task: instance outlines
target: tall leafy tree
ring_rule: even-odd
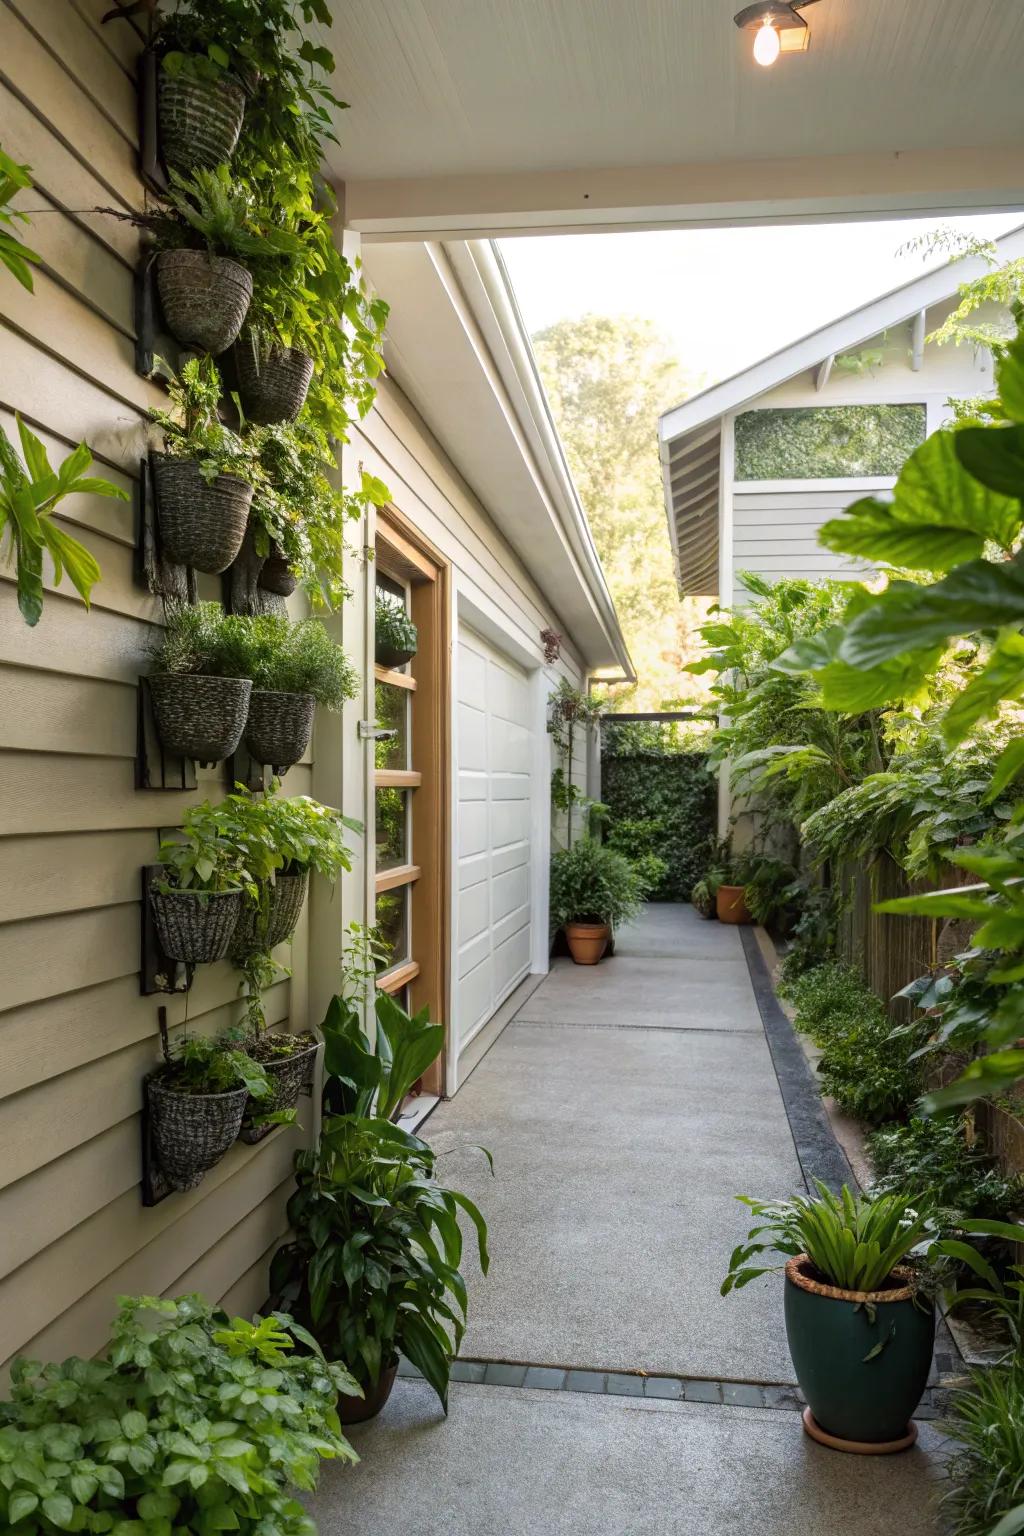
[[[538,364],[640,680],[637,688],[616,690],[614,708],[655,709],[701,696],[700,684],[680,674],[684,662],[699,652],[696,629],[708,605],[697,598],[679,601],[665,516],[657,436],[658,414],[692,392],[692,383],[671,351],[670,345],[650,322],[641,318],[592,315],[557,322],[533,337]]]

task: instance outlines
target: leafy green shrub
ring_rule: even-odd
[[[793,895],[796,917],[782,966],[782,977],[784,985],[792,982],[803,973],[822,964],[836,952],[839,916],[839,898],[834,887],[800,882],[800,890]]]
[[[974,1372],[969,1388],[954,1395],[949,1426],[953,1439],[953,1454],[948,1468],[954,1485],[946,1500],[951,1536],[1015,1536],[1024,1526],[1024,1407],[1024,1361],[1017,1359],[1010,1364]],[[1001,1523],[1016,1509],[1021,1517],[1017,1523]]]
[[[207,601],[194,604],[180,603],[168,604],[165,613],[166,624],[147,648],[151,672],[245,678],[249,676],[247,649],[240,642],[241,631],[237,625],[228,625],[220,603]]]
[[[159,1082],[177,1092],[199,1095],[223,1093],[244,1086],[250,1095],[259,1099],[271,1093],[271,1085],[262,1065],[234,1040],[197,1036],[185,1036],[159,1072]]]
[[[122,1300],[109,1345],[99,1358],[45,1365],[21,1358],[12,1366],[12,1400],[0,1404],[0,1524],[22,1536],[57,1536],[61,1532],[117,1533],[121,1536],[204,1536],[227,1530],[246,1536],[310,1536],[312,1524],[292,1490],[313,1490],[321,1459],[358,1459],[341,1432],[336,1409],[337,1394],[357,1395],[356,1384],[344,1369],[325,1360],[314,1340],[283,1315],[249,1322],[225,1315],[194,1295],[170,1300],[148,1297]]]
[[[589,837],[579,839],[571,848],[556,851],[551,860],[549,901],[551,926],[556,929],[570,922],[610,923],[614,928],[635,916],[646,894],[643,876],[625,856]]]
[[[867,1143],[876,1176],[871,1190],[878,1193],[927,1191],[937,1210],[937,1219],[943,1228],[954,1228],[965,1218],[1006,1218],[1024,1202],[1024,1179],[1019,1175],[1005,1176],[980,1144],[968,1145],[966,1118],[961,1114],[938,1118],[917,1118],[883,1127],[872,1134]]]
[[[254,450],[243,438],[222,423],[219,413],[222,391],[220,376],[212,357],[188,357],[177,374],[163,359],[157,359],[158,370],[167,376],[170,409],[150,408],[149,418],[162,432],[164,453],[172,457],[196,461],[201,475],[208,483],[221,473],[232,474],[253,484],[258,478],[258,465]]]
[[[832,961],[808,971],[783,985],[780,992],[796,1006],[798,1028],[809,1035],[822,1052],[818,1066],[823,1092],[834,1097],[842,1109],[864,1121],[875,1124],[898,1117],[920,1094],[922,1085],[919,1067],[909,1057],[920,1042],[910,1031],[895,1032],[883,1003],[850,966]]]
[[[231,642],[237,649],[246,669],[240,674],[251,678],[256,690],[312,694],[320,706],[338,711],[346,700],[355,696],[359,685],[355,669],[339,645],[332,640],[321,620],[308,618],[294,623],[280,615],[238,616],[230,615],[223,621]]]
[[[381,595],[378,591],[375,607],[375,640],[378,645],[401,651],[411,651],[415,653],[418,643],[418,631],[403,604],[396,598]]]
[[[608,808],[607,843],[628,855],[652,853],[667,866],[661,880],[650,890],[652,900],[688,901],[693,884],[706,873],[713,849],[716,806],[716,785],[704,754],[665,748],[660,741],[644,746],[647,738],[623,734],[636,728],[607,721],[602,724],[602,799]]]

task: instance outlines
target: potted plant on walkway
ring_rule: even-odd
[[[206,1173],[219,1162],[237,1138],[249,1097],[266,1098],[271,1090],[263,1067],[234,1042],[189,1035],[167,1056],[163,1065],[146,1080],[146,1092],[150,1132],[155,1156],[165,1177],[177,1191],[196,1188]]]
[[[387,994],[377,995],[375,1013],[376,1050],[362,1030],[359,977],[354,992],[333,998],[322,1027],[325,1040],[324,1121],[317,1149],[296,1153],[296,1189],[287,1208],[294,1237],[276,1253],[271,1268],[271,1292],[310,1329],[328,1358],[344,1364],[364,1389],[364,1403],[339,1403],[343,1423],[379,1413],[391,1391],[400,1353],[418,1367],[446,1409],[450,1367],[465,1329],[466,1287],[460,1268],[463,1240],[457,1215],[463,1211],[474,1227],[481,1269],[488,1271],[487,1224],[471,1199],[436,1182],[436,1156],[427,1144],[392,1123],[409,1089],[436,1058],[443,1042],[443,1026],[429,1024],[426,1008],[412,1018]],[[365,981],[373,987],[372,968],[364,968]]]
[[[22,1357],[12,1364],[10,1400],[0,1404],[4,1475],[0,1482],[0,1527],[24,1536],[55,1536],[56,1531],[109,1532],[151,1536],[229,1530],[240,1536],[311,1536],[312,1523],[297,1499],[314,1487],[321,1459],[357,1460],[339,1427],[335,1409],[338,1396],[359,1391],[347,1372],[325,1360],[313,1340],[286,1317],[233,1318],[194,1294],[174,1299],[120,1297],[110,1340],[97,1356],[44,1364]]]
[[[216,807],[206,802],[185,812],[180,836],[160,843],[159,858],[165,872],[151,884],[150,901],[161,947],[167,957],[187,964],[213,963],[226,957],[242,908],[243,896],[255,894],[253,877],[243,863],[239,849],[225,834],[225,824]]]
[[[563,928],[574,961],[578,964],[596,965],[604,954],[615,927],[635,916],[647,891],[642,873],[623,855],[589,837],[577,839],[571,848],[557,851],[551,858],[549,901],[552,929]]]
[[[238,643],[239,621],[228,622],[218,603],[168,604],[165,628],[149,646],[149,685],[157,731],[165,750],[212,766],[233,754],[239,744],[247,720],[252,681],[245,673],[247,655]]]
[[[418,644],[418,631],[398,597],[385,596],[378,590],[375,609],[375,660],[378,665],[388,668],[402,667],[416,655]]]
[[[321,620],[310,618],[293,623],[279,615],[262,615],[244,621],[243,642],[246,647],[246,671],[253,681],[244,741],[255,762],[270,764],[279,776],[301,758],[309,743],[316,705],[335,712],[357,694],[359,682],[354,668],[342,649],[331,639]]]
[[[218,412],[221,390],[220,380],[212,358],[188,358],[177,377],[165,362],[160,366],[170,374],[170,410],[150,409],[150,418],[162,431],[163,451],[151,453],[159,528],[164,551],[170,559],[211,574],[223,572],[237,556],[245,536],[258,468],[254,455],[240,437],[222,424]]]
[[[757,1220],[746,1241],[734,1250],[722,1289],[724,1295],[775,1269],[785,1268],[785,1326],[794,1369],[808,1405],[803,1416],[808,1435],[835,1449],[881,1455],[906,1448],[917,1438],[912,1416],[925,1389],[932,1358],[935,1328],[934,1303],[926,1288],[914,1253],[932,1231],[927,1200],[904,1193],[854,1197],[845,1186],[838,1196],[817,1180],[817,1197],[797,1196],[787,1201],[763,1202],[740,1196]],[[779,1255],[783,1263],[763,1265],[758,1260],[765,1253]]]

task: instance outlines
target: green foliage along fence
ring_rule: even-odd
[[[708,766],[703,740],[707,731],[672,721],[616,721],[612,716],[602,720],[601,800],[609,808],[605,839],[611,846],[633,858],[653,853],[667,865],[665,877],[649,898],[656,901],[688,901],[693,884],[707,869],[714,846],[716,819],[716,781]]]

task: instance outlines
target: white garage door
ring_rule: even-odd
[[[463,1049],[529,969],[531,949],[531,888],[530,849],[532,732],[530,722],[530,690],[526,672],[471,629],[460,624],[457,672],[457,731],[458,805],[457,876],[458,895],[456,988],[459,1050]]]

